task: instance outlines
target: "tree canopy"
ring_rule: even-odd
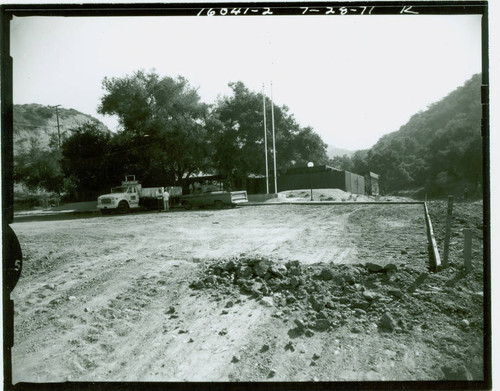
[[[103,114],[117,115],[121,126],[120,143],[127,151],[126,161],[133,161],[135,165],[135,173],[146,183],[179,183],[185,178],[206,168],[208,161],[206,125],[208,107],[200,101],[197,91],[191,87],[186,79],[182,78],[161,77],[153,72],[136,71],[133,75],[120,78],[105,78],[103,82],[104,93],[98,111]]]
[[[212,160],[214,168],[224,175],[238,181],[244,180],[249,174],[264,175],[265,171],[265,143],[263,103],[263,95],[251,91],[240,81],[228,84],[232,90],[232,95],[220,98],[213,108],[212,113],[212,120],[209,127],[210,140],[212,147]],[[311,127],[301,128],[290,113],[287,107],[274,105],[275,142],[277,161],[277,171],[281,172],[296,164],[304,164],[311,160],[318,164],[323,164],[327,162],[326,145]],[[266,96],[266,118],[267,146],[269,171],[273,170],[272,155],[272,128],[271,101]]]

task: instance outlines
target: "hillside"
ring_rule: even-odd
[[[463,196],[465,187],[479,195],[482,182],[481,100],[480,95],[481,75],[477,74],[460,87],[438,102],[431,104],[426,110],[416,114],[397,131],[383,136],[368,152],[365,157],[355,162],[356,170],[362,172],[368,170],[381,174],[381,186],[387,192],[404,191],[410,189],[419,190],[419,195],[440,196],[454,193]]]
[[[14,131],[14,154],[27,151],[32,147],[43,150],[48,150],[53,146],[57,146],[58,135],[56,109],[49,106],[45,106],[38,104],[25,104],[21,105],[14,105],[13,109]],[[61,141],[69,135],[70,130],[86,122],[90,121],[99,123],[104,132],[109,132],[106,126],[92,116],[80,112],[74,109],[67,109],[59,106],[58,110]]]
[[[350,157],[356,152],[350,150],[334,147],[336,146],[329,145],[327,148],[327,154],[328,158],[332,159],[335,157],[342,157],[345,155],[349,157]]]

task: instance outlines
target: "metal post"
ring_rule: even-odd
[[[472,269],[472,261],[471,257],[472,253],[472,230],[470,229],[464,229],[464,264],[466,273],[469,273]]]
[[[453,209],[453,196],[449,194],[448,198],[448,202],[447,217],[446,223],[445,240],[444,244],[443,263],[443,267],[447,267],[449,263],[448,261],[449,253],[449,248],[451,229],[451,225]]]
[[[58,132],[58,147],[60,150],[61,144],[60,125],[59,122],[58,107],[62,106],[61,105],[57,105],[55,106],[51,106],[56,109],[57,128]]]
[[[312,180],[312,176],[310,172],[309,175],[310,189],[311,193],[310,200],[313,201],[313,195]],[[308,167],[310,168],[314,167],[314,163],[312,162],[308,162]]]
[[[271,106],[272,112],[271,110],[272,118],[272,124],[273,144],[274,165],[274,188],[276,195],[278,192],[277,185],[277,181],[276,160],[276,155],[275,138],[275,134],[274,113],[273,94],[272,85],[272,81],[271,84]]]
[[[269,184],[268,163],[267,138],[266,117],[266,109],[265,100],[264,87],[264,83],[263,85],[262,93],[263,97],[263,111],[264,131],[265,151],[265,163],[266,183],[266,194],[269,194]]]

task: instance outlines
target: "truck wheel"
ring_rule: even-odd
[[[235,208],[237,205],[238,204],[233,204],[235,203],[231,204],[231,208]]]
[[[214,204],[215,208],[218,209],[222,209],[224,207],[224,203],[222,201],[218,200],[216,200]]]
[[[124,214],[128,212],[129,210],[129,206],[127,202],[125,201],[121,201],[118,206],[118,212],[122,214]]]

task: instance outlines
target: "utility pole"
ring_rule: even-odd
[[[276,156],[275,137],[275,131],[274,114],[273,93],[272,84],[272,80],[271,83],[271,103],[272,125],[273,145],[274,165],[274,187],[276,195],[278,193],[277,184],[276,160]]]
[[[58,134],[58,146],[60,150],[61,144],[60,125],[59,122],[58,107],[62,106],[61,105],[57,105],[55,106],[51,106],[56,109],[57,126]]]
[[[266,194],[269,194],[269,184],[268,163],[267,138],[266,117],[266,112],[264,82],[263,84],[262,92],[263,98],[263,111],[264,131],[265,151],[265,163],[266,183]]]

